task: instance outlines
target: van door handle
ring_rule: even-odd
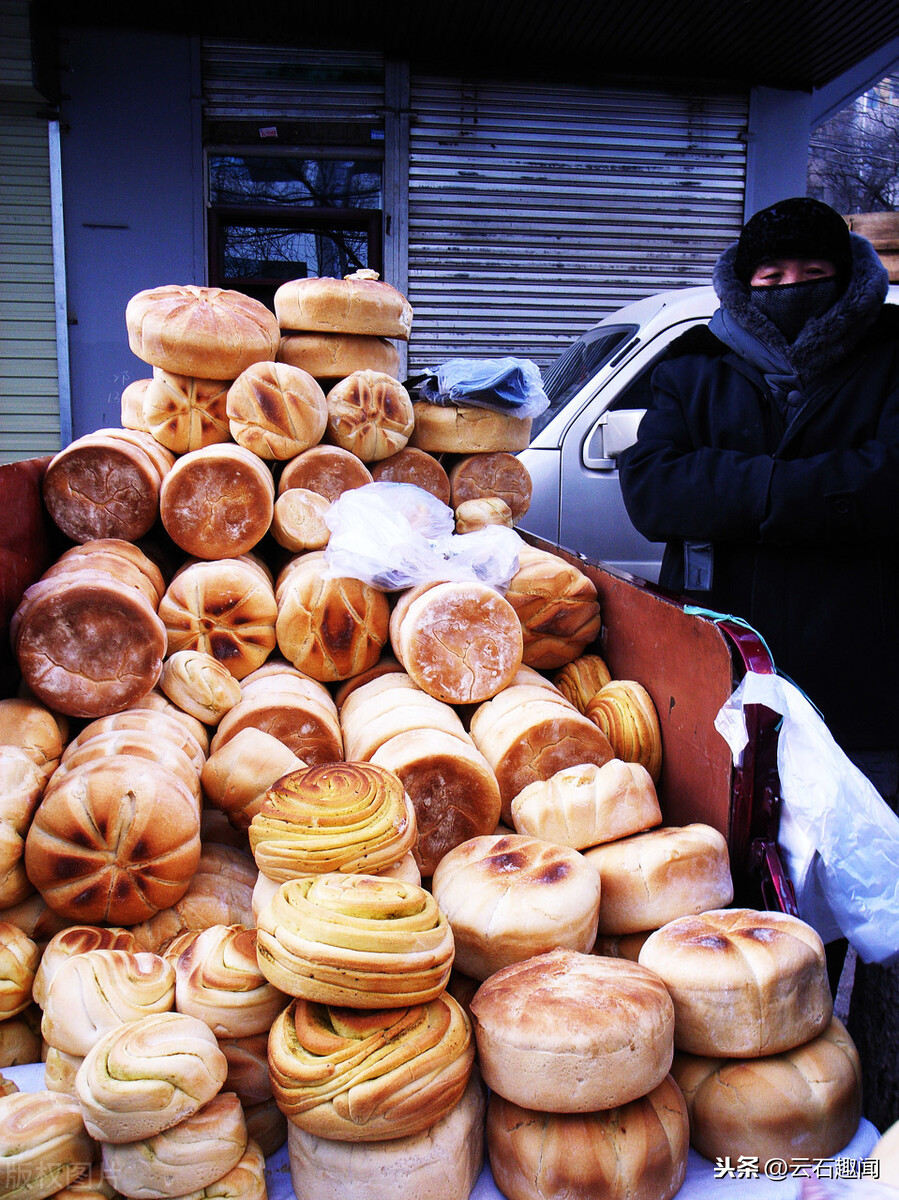
[[[638,427],[646,410],[640,409],[610,411],[603,414],[598,420],[585,441],[582,456],[582,461],[585,468],[595,470],[613,470],[617,465],[618,454],[636,441]]]

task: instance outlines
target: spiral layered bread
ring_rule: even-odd
[[[228,1074],[222,1090],[235,1092],[244,1108],[270,1100],[272,1096],[267,1057],[268,1027],[263,1033],[233,1037],[218,1037],[218,1044],[228,1061]],[[288,1000],[285,996],[283,1008],[287,1006]]]
[[[272,735],[247,725],[236,733],[230,740],[209,756],[202,770],[201,781],[205,798],[224,814],[236,829],[247,829],[262,805],[268,788],[285,774],[302,768],[305,764],[287,747]]]
[[[306,277],[286,282],[277,289],[274,299],[275,313],[282,329],[372,335],[407,340],[410,334],[413,312],[408,300],[396,289],[378,277],[378,273],[369,269],[362,269],[340,279],[329,277]]]
[[[658,783],[662,764],[662,743],[657,711],[648,691],[638,682],[626,680],[611,680],[586,705],[585,713],[605,734],[618,757],[627,762],[636,762],[646,767],[654,781]]]
[[[319,442],[324,434],[328,417],[328,411],[324,391],[312,375],[298,367],[283,363],[265,362],[251,365],[234,381],[227,393],[227,415],[231,436],[240,445],[264,459],[283,461],[291,458]]]
[[[413,447],[432,453],[453,453],[466,454],[496,452],[518,453],[529,445],[532,421],[513,414],[465,404],[441,405],[420,401],[413,404],[414,427],[409,443]]]
[[[661,976],[675,1004],[675,1042],[678,1049],[699,1055],[755,1058],[791,1049],[819,1035],[832,1020],[833,1004],[826,971],[823,945],[817,932],[798,918],[786,914],[735,907],[674,919],[650,935],[640,951],[639,962]]]
[[[217,380],[234,380],[245,369],[256,362],[275,359],[280,340],[280,331],[276,317],[260,302],[239,292],[213,287],[167,285],[142,291],[132,297],[126,306],[125,319],[130,348],[137,357],[155,367],[177,374]]]
[[[79,1177],[98,1156],[98,1150],[87,1132],[77,1103],[68,1097],[44,1090],[32,1092],[16,1092],[0,1097],[0,1193],[12,1200],[41,1200],[65,1187]]]
[[[587,849],[584,856],[597,868],[602,880],[602,897],[599,916],[599,933],[606,935],[619,935],[656,929],[676,918],[725,907],[733,900],[734,891],[726,840],[719,831],[703,823],[662,827]]]
[[[451,489],[447,472],[437,458],[422,450],[406,445],[402,450],[371,464],[371,476],[373,481],[408,483],[420,487],[449,506],[451,497]]]
[[[600,766],[587,764],[564,768],[547,780],[533,782],[511,800],[511,815],[516,831],[578,849],[595,846],[647,830],[661,823],[662,815],[655,786],[649,773],[642,765],[612,759]]]
[[[48,1044],[65,1053],[83,1057],[104,1033],[149,1014],[172,1011],[175,1000],[175,971],[167,961],[157,954],[113,949],[96,949],[69,956],[55,973],[48,989],[41,1027],[44,1038]]]
[[[161,765],[128,754],[77,766],[43,796],[26,837],[25,862],[29,876],[53,912],[79,923],[133,924],[174,903],[184,894],[200,859],[199,815],[195,798],[178,777]]]
[[[33,996],[36,1003],[42,1007],[46,1004],[49,988],[57,971],[70,957],[99,949],[133,950],[137,948],[134,934],[126,929],[81,924],[68,926],[54,935],[44,947],[33,985]]]
[[[207,725],[217,725],[222,716],[240,700],[241,694],[240,684],[227,668],[213,656],[202,651],[184,649],[171,654],[164,663],[159,682],[160,689],[179,707]]]
[[[32,1002],[32,989],[41,956],[41,952],[36,942],[22,930],[8,921],[3,919],[0,923],[0,1021],[6,1020],[26,1010]]]
[[[469,839],[448,852],[435,867],[431,887],[435,900],[454,930],[456,969],[481,981],[502,968],[558,946],[585,953],[594,945],[601,879],[593,867],[575,850],[526,836],[496,834]]]
[[[672,1064],[675,1013],[664,983],[654,973],[641,965],[560,948],[505,967],[482,983],[470,1005],[482,1075],[491,1089],[510,1101],[545,1112],[588,1112],[616,1107],[649,1093],[663,1081]]]
[[[579,657],[599,635],[602,623],[595,585],[583,571],[550,552],[523,544],[519,554],[519,567],[505,595],[519,616],[524,632],[524,663],[538,669],[557,668]]]
[[[159,497],[159,516],[168,535],[186,553],[200,559],[211,560],[239,557],[253,549],[263,538],[271,523],[275,493],[271,471],[258,456],[234,443],[223,443],[204,447],[180,456],[162,482]]]
[[[529,1110],[492,1093],[488,1107],[486,1134],[492,1174],[497,1186],[508,1200],[543,1200],[563,1196],[601,1196],[610,1200],[672,1200],[685,1182],[689,1147],[687,1110],[676,1084],[668,1077],[646,1095],[607,1110],[581,1113],[548,1113]]]
[[[522,661],[522,629],[514,610],[496,589],[480,582],[453,582],[421,585],[402,594],[390,617],[390,639],[395,655],[418,686],[436,698],[452,705],[486,700],[508,685]]]
[[[241,680],[265,661],[276,646],[275,624],[277,613],[273,582],[248,558],[239,556],[212,561],[189,560],[173,577],[158,606],[158,613],[167,634],[167,654],[171,656],[185,649],[205,653],[224,665],[235,679]]]
[[[42,495],[47,512],[60,530],[73,541],[81,543],[100,538],[113,538],[134,541],[148,533],[158,515],[161,484],[166,471],[161,469],[159,455],[168,455],[167,467],[171,467],[172,455],[149,436],[138,431],[109,429],[78,437],[52,457],[42,481]]]
[[[309,1133],[291,1121],[288,1126],[287,1142],[291,1176],[295,1195],[320,1200],[366,1200],[389,1193],[393,1200],[468,1200],[480,1173],[484,1154],[485,1093],[479,1075],[474,1069],[461,1099],[433,1125],[418,1134],[376,1142],[342,1141]]]
[[[161,445],[178,455],[230,440],[230,432],[226,407],[229,381],[205,379],[176,374],[156,368],[142,396],[142,409],[143,425]]]
[[[412,402],[404,386],[386,372],[356,371],[341,380],[327,393],[327,428],[329,440],[354,454],[366,464],[386,458],[404,448],[412,431],[414,422]]]
[[[293,488],[303,488],[315,492],[331,502],[345,491],[364,486],[372,482],[372,475],[366,466],[352,453],[338,446],[317,445],[299,454],[285,465],[278,483],[279,495]]]
[[[611,673],[603,658],[595,654],[583,654],[558,668],[553,674],[552,681],[565,697],[583,713],[597,692],[611,680]]]
[[[397,347],[383,336],[361,334],[316,332],[286,332],[282,335],[277,357],[278,361],[303,369],[323,384],[342,379],[359,370],[369,370],[386,373],[394,377],[399,373],[400,357]]]
[[[276,989],[263,975],[256,960],[256,929],[237,925],[214,925],[187,936],[185,946],[178,955],[170,954],[175,976],[175,1005],[177,1010],[205,1021],[218,1037],[243,1037],[268,1030],[277,1014],[287,1005],[288,997]]]
[[[387,595],[362,581],[351,577],[329,578],[324,552],[313,551],[293,559],[279,574],[275,590],[278,611],[276,630],[278,646],[285,659],[317,681],[330,682],[348,678],[374,665],[388,637],[390,610]]]
[[[547,684],[513,683],[477,708],[470,720],[469,732],[477,747],[494,771],[502,798],[502,819],[510,827],[512,823],[511,801],[530,784],[549,779],[562,769],[591,763],[600,767],[615,756],[608,741],[598,727],[572,705],[547,680]]]
[[[149,691],[159,678],[166,646],[165,629],[153,606],[137,587],[124,586],[107,572],[87,568],[40,580],[27,589],[13,617],[14,649],[24,681],[37,700],[53,710],[69,716],[91,718],[119,711]]]
[[[419,885],[389,878],[365,875],[334,873],[282,882],[271,902],[257,916],[257,952],[260,969],[273,984],[288,994],[327,1004],[369,1009],[425,1003],[444,990],[452,967],[454,949],[452,929],[432,895]]]
[[[102,1146],[103,1169],[109,1181],[121,1194],[137,1200],[166,1200],[170,1197],[191,1195],[215,1182],[237,1166],[247,1149],[247,1133],[243,1109],[234,1093],[221,1092],[192,1114],[173,1126],[146,1138],[127,1143],[107,1143]]]
[[[417,1135],[448,1113],[460,1101],[472,1073],[475,1051],[469,1018],[453,998],[444,992],[427,1002],[364,1012],[297,999],[277,1019],[270,1034],[269,1059],[274,1098],[291,1123],[308,1133],[340,1141],[380,1141]]]
[[[449,473],[451,489],[451,505],[455,509],[470,501],[498,498],[508,506],[512,519],[516,520],[526,513],[530,505],[533,484],[528,469],[515,455],[504,452],[466,455],[453,465]]]
[[[754,1156],[763,1166],[769,1159],[821,1159],[837,1155],[855,1135],[861,1116],[862,1078],[858,1053],[846,1029],[835,1017],[821,1034],[789,1051],[752,1059],[715,1059],[676,1052],[671,1073],[683,1092],[690,1117],[691,1143],[706,1158]]]
[[[250,846],[261,873],[280,883],[299,875],[332,872],[376,874],[401,860],[416,842],[416,813],[399,777],[388,769],[364,762],[344,762],[307,767],[284,776],[269,788],[258,812],[249,826]]]
[[[102,1036],[87,1054],[76,1076],[76,1094],[88,1132],[102,1142],[124,1143],[152,1136],[186,1119],[219,1093],[227,1074],[227,1061],[208,1025],[196,1018],[175,1012],[163,1012],[122,1025]]]

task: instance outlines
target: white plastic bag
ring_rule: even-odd
[[[354,577],[385,591],[405,589],[426,582],[480,581],[505,591],[518,568],[518,556],[523,542],[517,533],[507,526],[491,526],[465,535],[455,535],[453,510],[424,489],[406,483],[376,482],[342,493],[332,504],[325,519],[331,532],[325,552],[326,578]]]
[[[747,740],[743,706],[759,703],[782,715],[777,754],[782,802],[778,840],[786,868],[794,886],[800,917],[815,928],[825,942],[845,936],[864,961],[891,965],[899,960],[899,820],[871,783],[837,745],[817,710],[797,687],[781,676],[749,672],[718,714],[716,725],[738,761]]]

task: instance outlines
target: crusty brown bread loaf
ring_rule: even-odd
[[[414,424],[412,401],[404,386],[390,374],[368,370],[353,372],[333,386],[327,393],[327,428],[329,440],[354,454],[366,464],[383,459],[405,448]]]
[[[0,922],[0,1021],[11,1018],[25,1011],[32,1004],[32,988],[42,952],[36,942],[16,926],[5,920]]]
[[[209,445],[229,441],[231,436],[226,409],[229,382],[176,374],[156,368],[143,394],[142,403],[143,426],[159,443],[178,455],[196,450]]]
[[[302,452],[285,464],[278,483],[279,495],[291,488],[304,488],[320,494],[331,502],[344,491],[364,486],[372,481],[372,475],[366,466],[352,453],[339,446],[319,445]]]
[[[400,358],[398,349],[392,342],[381,336],[364,334],[324,332],[290,332],[282,334],[277,357],[278,361],[302,368],[324,385],[341,379],[358,370],[382,371],[395,377],[399,374]]]
[[[857,1050],[842,1023],[835,1017],[821,1034],[793,1049],[759,1058],[706,1058],[677,1051],[671,1073],[684,1094],[690,1118],[691,1142],[708,1159],[729,1156],[735,1162],[743,1156],[756,1157],[763,1168],[770,1159],[803,1160],[827,1159],[839,1153],[854,1137],[861,1117],[862,1075]]]
[[[414,447],[406,445],[403,449],[371,465],[371,474],[373,481],[409,483],[421,487],[449,506],[451,497],[451,488],[446,470],[435,456]]]
[[[498,497],[483,497],[464,501],[455,510],[455,530],[457,534],[467,534],[494,525],[512,527],[513,521],[511,510],[506,502]]]
[[[287,363],[255,363],[241,373],[228,390],[226,408],[230,434],[237,443],[266,460],[287,460],[318,443],[325,432],[328,410],[324,392],[312,375]]]
[[[209,802],[224,813],[237,829],[247,829],[255,814],[262,805],[267,788],[282,776],[305,765],[291,750],[272,735],[248,725],[239,731],[207,759],[202,771],[201,780],[205,796]]]
[[[331,503],[328,498],[308,488],[289,488],[279,495],[275,502],[270,532],[275,541],[285,549],[295,554],[310,550],[321,550],[327,545],[330,538],[330,530],[327,523],[327,516]]]
[[[823,945],[817,932],[797,917],[783,913],[733,907],[674,919],[648,937],[640,952],[639,962],[657,973],[671,994],[675,1009],[675,1043],[678,1049],[699,1055],[754,1058],[787,1051],[817,1036],[828,1026],[833,1014],[833,1001],[827,978]]]
[[[441,405],[420,401],[414,404],[414,426],[409,445],[431,453],[469,454],[495,452],[517,453],[529,445],[532,419],[471,405]]]
[[[199,559],[209,560],[238,557],[250,551],[262,540],[271,523],[275,493],[271,472],[260,457],[231,442],[203,447],[179,457],[163,481],[159,496],[159,515],[166,532],[183,551]]]
[[[601,613],[595,585],[583,571],[554,554],[524,544],[519,553],[519,567],[505,595],[519,616],[524,632],[524,663],[539,669],[557,668],[580,656],[599,635],[601,628]]]
[[[282,283],[274,295],[275,312],[282,330],[371,335],[407,340],[410,334],[413,312],[408,300],[396,289],[378,277],[378,273],[369,269],[361,269],[340,279],[331,277],[306,277]]]
[[[506,452],[465,455],[453,465],[449,473],[452,507],[456,509],[465,502],[477,499],[499,498],[508,505],[513,520],[517,520],[526,513],[530,505],[533,485],[529,471],[522,461],[513,454]]]
[[[508,1200],[545,1200],[549,1196],[602,1196],[608,1200],[671,1200],[680,1191],[686,1178],[689,1145],[687,1113],[682,1096],[670,1076],[647,1094],[623,1105],[590,1113],[544,1113],[512,1103],[493,1092],[489,1101],[486,1129],[489,1156],[494,1182]]]
[[[673,1059],[674,1009],[664,984],[651,970],[629,961],[558,949],[510,965],[491,975],[474,995],[470,1006],[482,1072],[489,1088],[514,1103],[546,1112],[591,1112],[615,1107],[646,1095],[666,1078]]]
[[[522,835],[496,834],[471,838],[449,850],[434,868],[431,889],[439,907],[450,922],[455,940],[455,966],[465,974],[483,980],[504,967],[560,946],[585,953],[594,945],[600,897],[600,876],[576,850]]]
[[[166,285],[138,292],[126,304],[125,319],[130,349],[141,360],[169,372],[206,379],[233,380],[251,363],[275,359],[280,339],[280,330],[275,316],[259,301],[234,290],[192,285]]]

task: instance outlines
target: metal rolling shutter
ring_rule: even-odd
[[[411,79],[409,211],[409,297],[415,312],[410,350],[410,373],[455,356],[490,357],[515,354],[546,365],[576,335],[620,304],[668,288],[708,282],[716,256],[737,235],[742,222],[749,95],[688,95],[659,91],[572,88],[417,77]]]

